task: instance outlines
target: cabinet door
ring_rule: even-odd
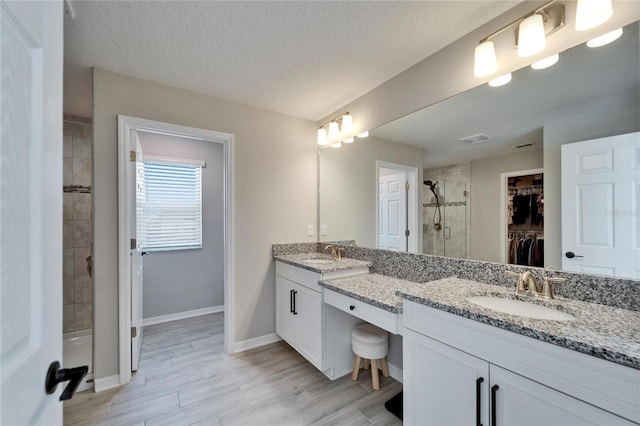
[[[490,392],[495,394],[495,420],[492,424],[498,426],[523,426],[527,425],[544,426],[625,425],[632,425],[632,423],[574,398],[499,367],[491,365],[490,370],[492,390],[497,385],[497,389]],[[490,401],[493,407],[494,402]]]
[[[298,351],[313,364],[318,368],[322,370],[322,293],[314,291],[300,285],[295,285],[295,296],[296,328]]]
[[[276,333],[291,345],[295,347],[296,343],[294,339],[294,316],[292,312],[292,302],[294,287],[294,283],[286,279],[276,275]]]
[[[431,339],[405,328],[403,332],[403,370],[412,374],[404,374],[404,425],[481,425],[488,426],[489,417],[488,404],[489,364],[485,361]]]

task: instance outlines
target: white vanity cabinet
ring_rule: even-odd
[[[323,288],[317,283],[321,280],[342,277],[357,274],[368,273],[368,268],[360,268],[342,271],[323,273],[315,272],[288,264],[276,260],[276,333],[317,368],[323,372],[326,368],[324,359],[323,342]]]
[[[404,309],[403,355],[404,375],[404,425],[482,425],[486,426],[539,425],[631,425],[638,421],[640,398],[640,384],[638,370],[625,367],[503,330],[405,300]]]

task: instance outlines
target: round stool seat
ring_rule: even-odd
[[[352,350],[356,355],[366,359],[375,360],[385,358],[388,352],[388,333],[385,331],[371,324],[362,324],[355,327],[352,331]]]

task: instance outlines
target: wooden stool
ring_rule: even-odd
[[[374,390],[380,390],[379,381],[377,360],[380,360],[380,367],[384,377],[389,377],[388,369],[385,357],[387,356],[388,350],[388,333],[385,331],[371,324],[366,323],[356,326],[352,331],[352,348],[355,355],[355,360],[351,379],[355,381],[358,377],[361,359],[363,360],[364,368],[368,368],[369,360],[371,363],[371,372],[373,387]]]

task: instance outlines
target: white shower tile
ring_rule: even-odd
[[[63,332],[71,332],[75,330],[75,305],[71,304],[72,305],[63,305]]]
[[[74,184],[73,183],[73,158],[71,157],[66,157],[66,155],[63,159],[63,185],[65,186]]]
[[[73,250],[74,254],[73,258],[74,268],[74,275],[88,275],[87,267],[86,258],[89,254],[89,248],[79,248]]]
[[[92,155],[91,134],[91,126],[87,124],[74,123],[73,138],[73,158],[83,158],[90,159]]]
[[[88,303],[93,301],[93,289],[92,282],[91,278],[87,275],[82,275],[80,276],[75,276],[73,280],[74,288],[74,295],[76,304],[81,303]]]
[[[63,276],[73,276],[74,269],[73,266],[73,249],[64,249],[63,252]]]
[[[73,218],[76,220],[92,220],[92,193],[75,193],[73,199]]]
[[[91,159],[77,158],[73,158],[73,185],[91,186],[92,178],[92,168]]]
[[[75,309],[75,330],[82,330],[87,329],[92,327],[92,303],[77,303],[74,305]]]
[[[72,154],[73,146],[73,130],[71,124],[65,122],[63,126],[63,157],[72,157],[73,153]]]
[[[63,304],[66,305],[72,304],[75,302],[74,291],[74,280],[72,276],[67,276],[63,278]]]
[[[92,244],[92,222],[89,220],[74,220],[74,248],[89,248]]]
[[[63,222],[63,248],[68,249],[73,248],[74,240],[74,222],[70,220]]]
[[[73,220],[74,194],[70,193],[63,193],[63,220]]]

